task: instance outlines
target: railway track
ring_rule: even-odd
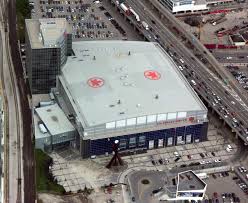
[[[12,64],[12,60],[9,52],[7,51],[6,54],[10,69],[9,68],[10,72],[11,81],[13,89],[13,94],[15,103],[16,115],[16,127],[17,133],[16,131],[17,138],[16,136],[17,152],[17,157],[18,155],[17,162],[18,169],[17,184],[17,203],[21,203],[22,202],[21,185],[22,184],[21,179],[22,181],[21,174],[21,162],[22,158],[21,155],[20,138],[20,127],[21,129],[20,120],[21,118],[19,112],[18,98],[17,97],[18,91],[15,84],[15,75]],[[7,47],[7,49],[6,50],[10,50],[9,43],[9,41],[6,36],[5,41],[5,43]]]
[[[4,141],[5,139],[4,147],[4,174],[5,178],[4,185],[4,193],[5,201],[8,202],[9,186],[8,181],[9,183],[9,169],[8,171],[9,165],[9,156],[8,158],[9,150],[9,124],[9,119],[8,114],[5,113],[4,120],[5,127],[4,132]],[[2,93],[4,101],[4,112],[9,112],[8,106],[8,102],[7,97],[5,91],[2,92]],[[5,89],[4,78],[3,73],[4,75],[3,68],[3,62],[1,65],[1,86],[3,91]],[[0,52],[1,54],[2,52],[2,60],[3,58],[3,48],[1,45]],[[2,36],[0,33],[0,43],[2,43]]]
[[[8,0],[8,13],[9,31],[8,33],[10,41],[9,42],[10,47],[9,48],[12,58],[13,68],[12,70],[15,77],[16,82],[19,92],[19,99],[20,111],[21,115],[19,116],[22,126],[22,147],[20,141],[18,148],[22,153],[19,154],[18,161],[20,161],[17,166],[22,166],[18,170],[18,187],[17,202],[22,201],[26,203],[31,203],[35,202],[36,197],[35,188],[35,168],[33,142],[32,118],[31,105],[31,98],[32,100],[29,84],[25,82],[23,68],[19,50],[17,32],[16,24],[17,26],[16,18],[17,20],[16,11],[16,0]],[[19,179],[22,171],[23,169],[23,180]],[[22,195],[22,188],[24,193],[22,197]],[[19,135],[19,142],[21,138]]]
[[[4,200],[7,202],[9,202],[9,178],[9,154],[9,119],[8,114],[5,113],[4,120],[5,127],[4,130],[4,141],[5,139],[4,148],[4,174],[5,178],[4,185]],[[1,58],[2,60],[1,61],[2,63],[0,64],[1,70],[1,82],[2,94],[4,101],[4,112],[9,112],[7,96],[5,90],[4,76],[3,65],[3,56],[4,58],[3,52],[3,48],[2,44],[3,42],[2,38],[2,34],[0,31],[0,53],[2,54]],[[5,28],[6,26],[6,20],[5,13],[3,9],[2,8],[0,13],[1,15],[1,23]],[[5,1],[0,1],[0,7],[3,8],[5,7]]]
[[[12,156],[18,156],[14,158],[17,159],[17,177],[16,182],[17,189],[16,187],[17,194],[15,203],[22,203],[22,180],[21,176],[22,174],[21,169],[22,171],[21,163],[22,165],[21,149],[21,145],[20,140],[21,132],[20,115],[19,113],[21,109],[20,105],[18,103],[18,90],[15,83],[15,74],[10,53],[9,40],[8,35],[5,35],[4,42],[1,35],[1,43],[5,45],[7,63],[9,68],[9,72],[12,94],[13,92],[13,98],[15,109],[15,117],[11,122],[15,119],[16,127],[16,131],[14,134],[13,129],[9,129],[9,121],[10,123],[9,116],[10,112],[8,98],[6,93],[6,89],[5,82],[9,78],[5,78],[3,63],[1,67],[1,77],[3,93],[4,97],[5,112],[5,144],[4,142],[5,150],[5,183],[4,188],[5,186],[4,194],[5,202],[10,202],[10,188],[15,186],[10,185],[10,175],[14,175],[9,173],[10,167],[10,144],[11,146],[10,136],[17,136],[14,138],[12,138],[16,144],[16,153]],[[4,32],[8,33],[7,32],[7,27],[8,23],[6,12],[8,1],[1,1],[1,6],[2,10],[1,15],[2,24],[4,28]],[[2,52],[3,54],[3,45],[2,48]]]

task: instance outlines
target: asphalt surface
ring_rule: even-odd
[[[178,38],[175,37],[161,21],[158,16],[150,11],[150,9],[144,1],[138,1],[128,0],[127,3],[129,5],[140,15],[141,21],[143,20],[147,22],[153,31],[144,30],[143,34],[151,41],[155,41],[155,39],[150,40],[146,35],[152,35],[156,34],[160,36],[159,43],[169,48],[169,52],[170,52],[173,59],[177,64],[183,66],[187,65],[182,72],[187,77],[188,81],[194,80],[198,85],[192,85],[198,94],[202,96],[221,116],[232,127],[232,120],[235,116],[238,121],[242,121],[243,125],[238,127],[234,128],[237,133],[241,132],[241,137],[245,142],[246,136],[243,129],[248,127],[248,120],[247,122],[248,111],[247,113],[248,108],[245,103],[241,100],[237,94],[229,88],[204,66],[204,64],[195,57],[190,50],[185,47]],[[218,96],[221,100],[222,104],[214,102]],[[184,61],[183,63],[179,61],[180,57]],[[137,22],[133,22],[133,24],[137,24]],[[155,24],[150,21],[153,20]],[[174,51],[177,55],[175,57]]]
[[[243,51],[237,51],[231,50],[233,51],[213,51],[212,53],[220,63],[246,63],[248,66],[248,54],[247,50]]]
[[[15,80],[16,87],[18,87],[18,92],[17,96],[19,101],[20,115],[19,119],[21,127],[19,137],[17,141],[17,147],[21,153],[16,155],[18,159],[15,164],[19,163],[17,169],[21,166],[22,173],[22,177],[19,176],[16,180],[18,183],[18,187],[17,202],[24,202],[31,203],[35,202],[36,197],[35,176],[34,151],[33,147],[32,118],[31,110],[29,105],[31,100],[31,95],[29,86],[25,83],[23,69],[19,51],[16,23],[17,16],[16,15],[16,0],[9,0],[8,3],[8,34],[10,47],[10,51],[13,68],[13,73]],[[20,184],[21,186],[21,195],[20,195]],[[9,187],[11,188],[14,186],[10,185]],[[13,201],[9,201],[12,203]],[[18,144],[20,147],[19,149]]]
[[[140,170],[142,171],[138,171],[131,173],[128,177],[129,183],[131,191],[135,198],[135,202],[138,203],[157,203],[159,202],[158,198],[157,198],[152,195],[152,191],[157,189],[160,187],[164,187],[167,180],[167,176],[165,172],[152,171]],[[148,184],[144,184],[143,185],[142,180],[148,180],[149,182]]]
[[[17,95],[18,94],[16,86],[16,82],[13,73],[13,68],[9,57],[8,36],[5,35],[4,29],[4,25],[2,22],[1,27],[1,35],[0,40],[2,57],[1,75],[2,88],[4,93],[5,107],[5,133],[6,131],[4,142],[5,149],[4,178],[4,194],[3,194],[5,202],[22,202],[23,192],[23,186],[21,183],[23,176],[21,169],[21,161],[20,157],[22,153],[20,149],[20,139],[22,126],[21,126],[19,121],[20,111],[19,101]]]

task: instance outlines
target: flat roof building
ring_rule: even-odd
[[[75,140],[76,131],[74,127],[68,119],[65,114],[62,110],[58,105],[59,104],[53,104],[51,105],[45,106],[43,107],[35,108],[35,114],[34,118],[35,128],[36,148],[40,148],[42,149],[63,143],[69,142],[70,141]]]
[[[71,50],[72,43],[71,26],[67,23],[66,19],[58,18],[51,18],[46,19],[25,19],[26,29],[26,66],[27,74],[31,88],[33,94],[40,94],[49,93],[50,89],[56,86],[56,76],[60,74],[60,70],[61,66],[65,64],[68,55],[71,55],[72,49]]]
[[[66,104],[68,113],[74,116],[76,125],[81,137],[81,141],[80,145],[82,156],[87,157],[93,155],[98,155],[111,152],[111,143],[117,139],[120,141],[120,150],[133,150],[141,148],[149,149],[177,144],[189,143],[193,141],[201,141],[206,139],[207,127],[207,109],[198,97],[166,52],[156,43],[143,42],[121,41],[91,41],[89,42],[74,42],[73,45],[74,56],[69,56],[58,79],[57,88],[53,90],[58,100]]]

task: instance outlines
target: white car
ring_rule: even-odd
[[[220,163],[222,161],[219,159],[214,160],[215,163]]]
[[[191,80],[191,83],[195,86],[196,86],[196,82],[193,80]]]
[[[179,59],[181,63],[184,63],[184,60],[180,58],[181,59]]]
[[[185,69],[183,67],[179,65],[178,68],[182,71]]]
[[[176,157],[180,157],[179,153],[178,152],[174,152],[174,154]]]

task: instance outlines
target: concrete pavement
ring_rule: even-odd
[[[23,177],[23,172],[21,164],[22,160],[22,138],[22,126],[20,121],[21,119],[20,106],[20,102],[18,94],[18,86],[17,86],[12,64],[9,50],[8,37],[5,32],[3,21],[1,21],[0,28],[0,45],[2,50],[0,53],[2,53],[1,58],[2,61],[1,66],[1,78],[3,93],[5,100],[5,104],[7,112],[5,112],[6,123],[5,128],[6,132],[5,137],[5,144],[4,142],[5,150],[5,163],[4,167],[5,173],[4,172],[5,177],[4,188],[5,186],[4,197],[4,202],[23,202],[23,187],[22,183]],[[1,9],[7,9],[2,4]],[[1,19],[4,19],[3,15]]]

